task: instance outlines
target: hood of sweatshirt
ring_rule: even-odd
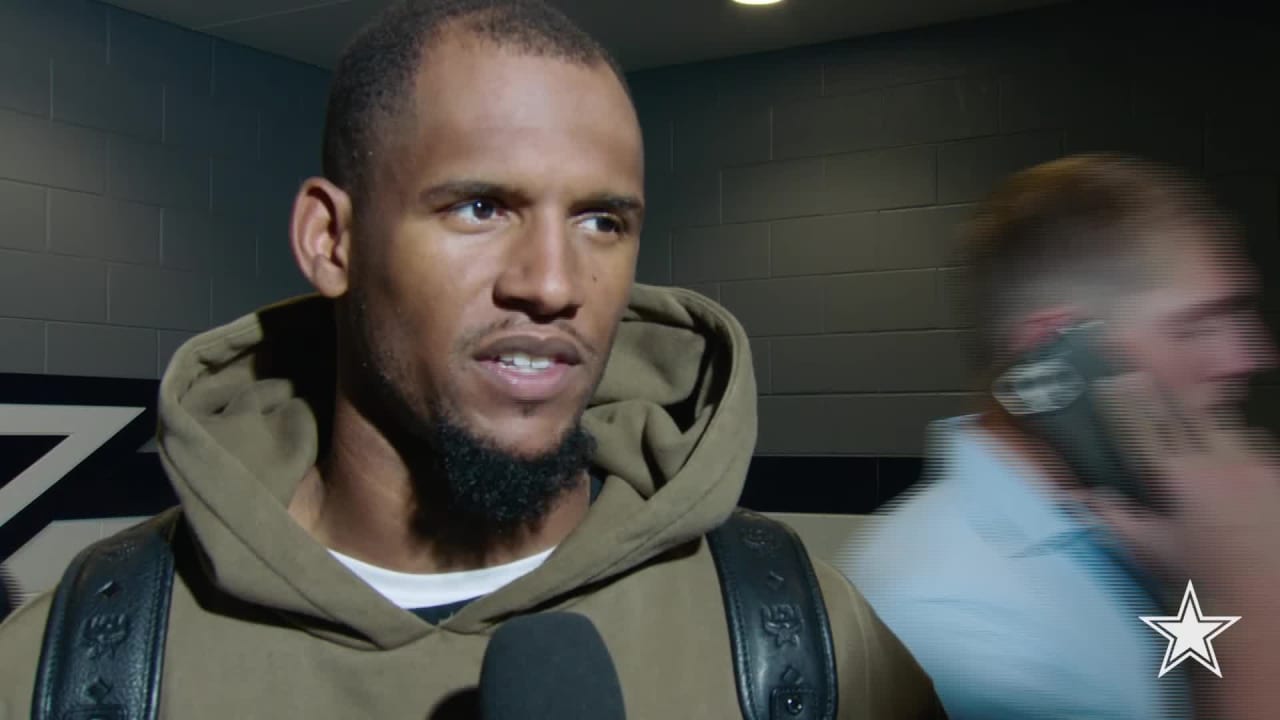
[[[757,434],[756,391],[748,340],[738,321],[713,301],[687,290],[635,285],[602,380],[584,416],[584,426],[598,441],[593,464],[606,479],[601,493],[581,523],[538,569],[470,605],[437,628],[398,608],[352,574],[290,517],[287,507],[302,478],[318,459],[332,395],[333,318],[331,302],[314,295],[273,305],[191,339],[174,356],[160,386],[158,448],[197,543],[205,572],[220,590],[338,643],[372,649],[398,648],[434,632],[485,633],[508,615],[551,603],[565,604],[714,528],[731,513],[740,496]]]

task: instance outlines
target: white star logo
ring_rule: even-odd
[[[61,435],[66,437],[46,454],[7,483],[0,483],[0,526],[7,522],[61,480],[78,465],[114,437],[145,411],[144,407],[122,406],[99,406],[0,404],[0,435]]]
[[[1204,617],[1202,613],[1192,582],[1188,581],[1178,617],[1153,616],[1139,616],[1143,622],[1170,641],[1157,677],[1162,677],[1189,657],[1194,659],[1220,678],[1222,674],[1211,641],[1239,620],[1239,616]]]

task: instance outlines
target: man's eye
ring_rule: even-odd
[[[599,215],[586,218],[586,222],[591,229],[595,231],[610,234],[619,234],[623,232],[625,228],[624,224],[620,219],[613,216],[605,215]]]
[[[1220,319],[1216,322],[1205,320],[1196,320],[1184,323],[1179,326],[1176,331],[1176,337],[1181,340],[1194,340],[1206,337],[1219,330]]]
[[[484,222],[493,219],[500,211],[500,207],[496,202],[485,199],[474,199],[457,205],[451,211],[466,220],[477,222]]]

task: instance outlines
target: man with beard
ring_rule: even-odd
[[[507,618],[555,609],[585,615],[598,628],[614,660],[630,718],[721,718],[741,716],[721,587],[705,535],[729,516],[740,494],[755,437],[755,388],[746,336],[730,314],[696,294],[632,285],[644,207],[641,135],[622,75],[605,52],[558,13],[533,0],[396,4],[356,39],[335,71],[325,138],[323,176],[302,184],[290,226],[295,258],[319,294],[264,309],[189,341],[172,360],[160,389],[160,455],[182,502],[160,698],[162,717],[408,718],[469,716],[488,638]],[[938,704],[927,676],[839,573],[816,562],[816,579],[831,625],[841,718],[938,718]],[[51,603],[46,595],[20,611],[0,632],[0,718],[26,716],[33,694],[33,672]],[[83,628],[92,652],[107,652],[131,630],[108,616]],[[780,645],[799,638],[784,611],[772,623]],[[114,689],[86,681],[86,696],[107,703]],[[107,583],[86,589],[103,596],[131,590]]]

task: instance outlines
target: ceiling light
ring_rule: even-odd
[[[745,5],[768,5],[777,4],[783,0],[734,0],[735,3]]]

